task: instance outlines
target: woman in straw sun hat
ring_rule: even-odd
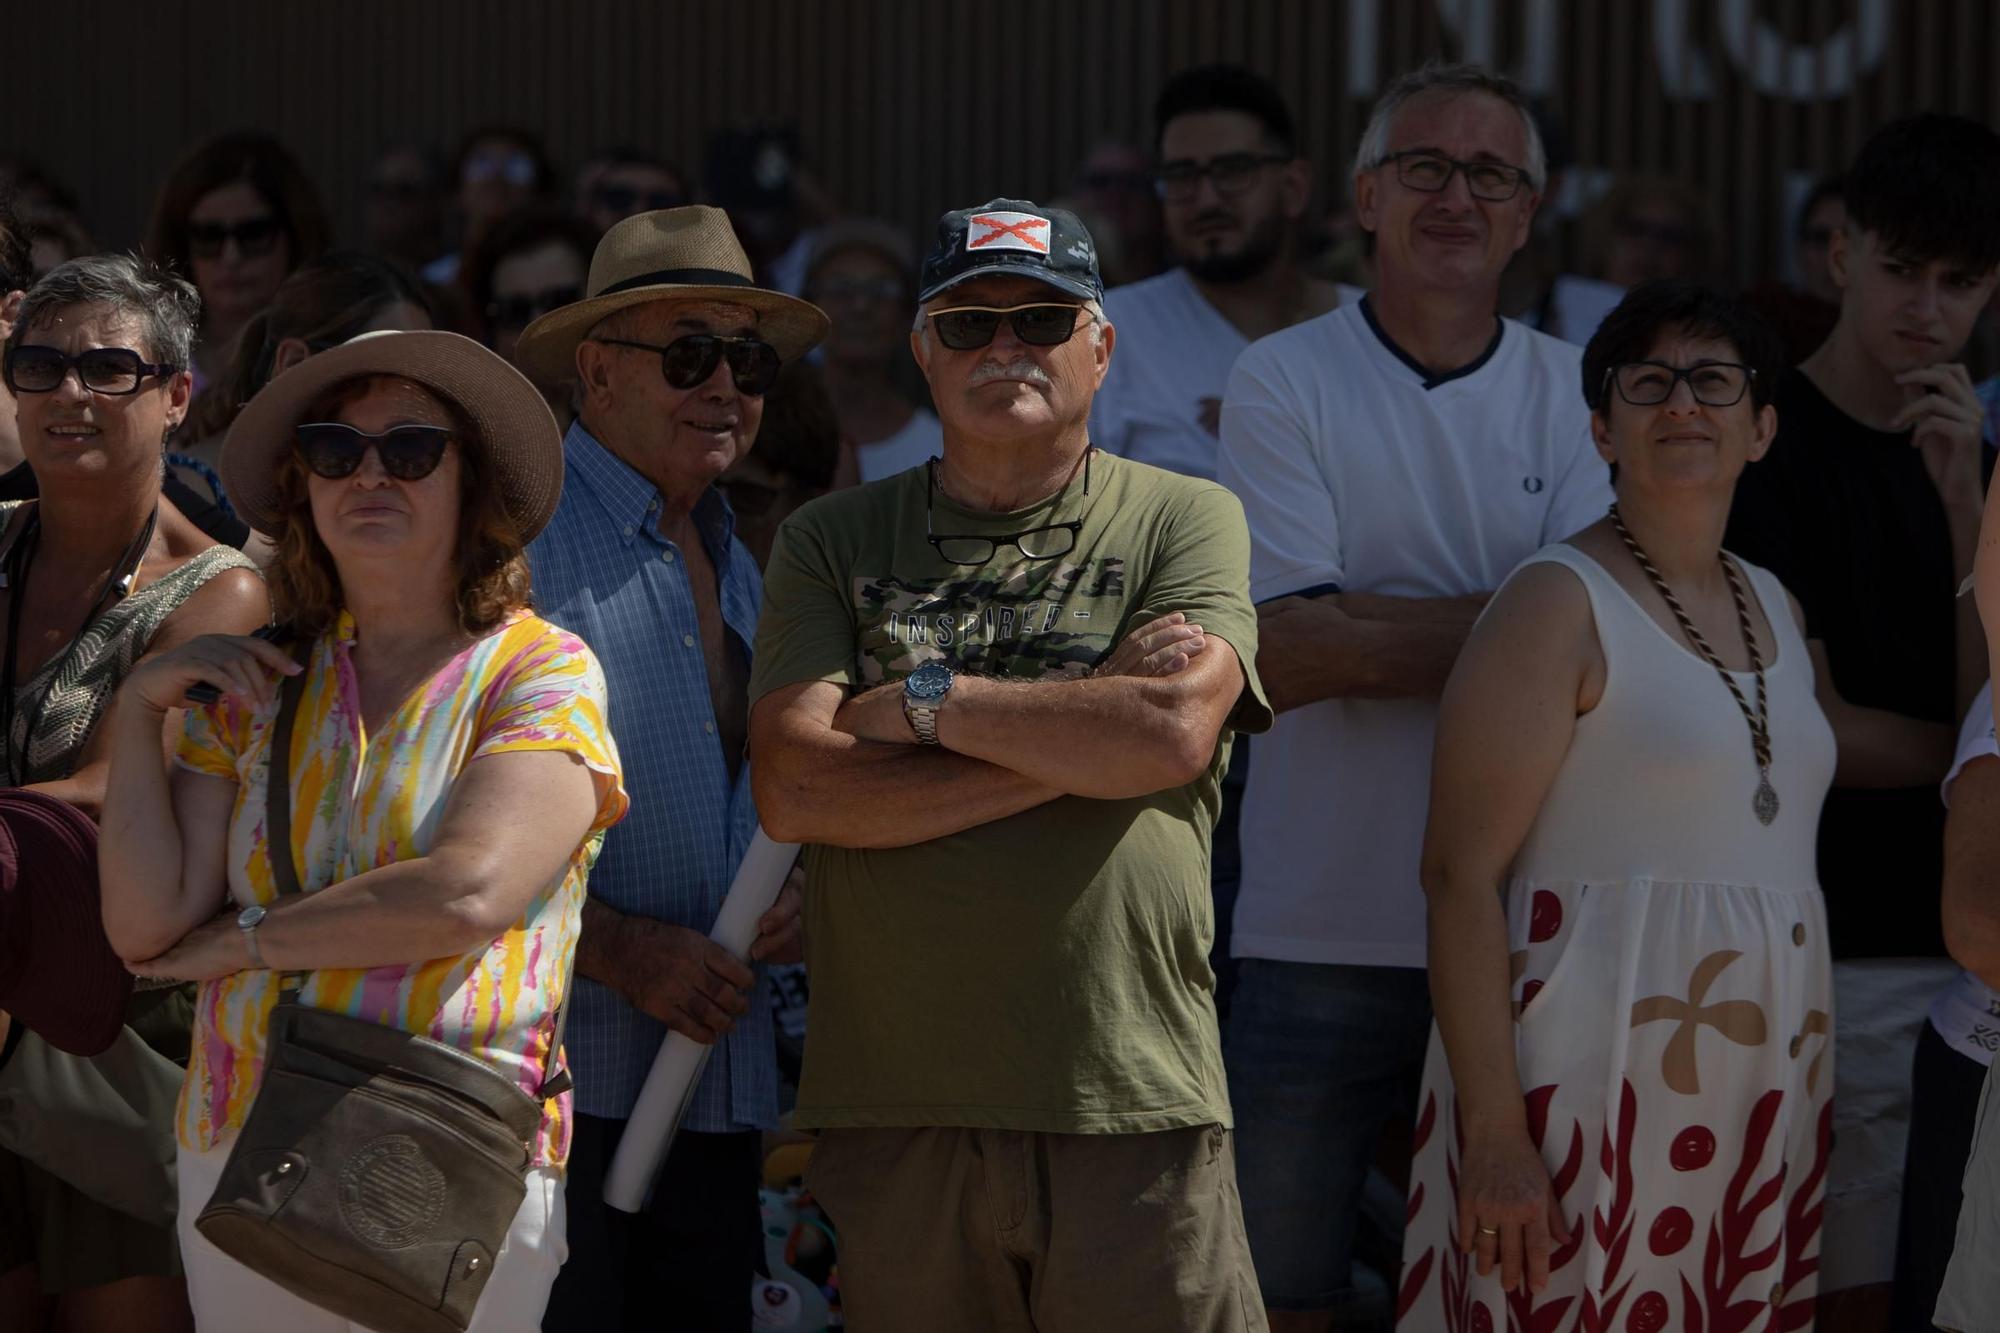
[[[598,665],[583,642],[531,614],[523,546],[547,521],[562,486],[556,423],[535,387],[490,351],[454,333],[368,333],[311,358],[259,391],[232,425],[221,460],[226,487],[247,520],[276,540],[272,602],[295,651],[252,637],[204,637],[137,670],[121,692],[100,862],[108,935],[138,973],[200,980],[192,1056],[179,1110],[181,1231],[195,1313],[202,1329],[347,1329],[349,1324],[267,1281],[211,1245],[194,1227],[257,1095],[281,973],[304,974],[297,1003],[421,1034],[465,1051],[535,1093],[559,1065],[557,1011],[566,997],[590,861],[626,805]],[[564,1250],[560,1173],[569,1141],[569,1096],[544,1099],[524,1199],[472,1320],[473,1329],[534,1326]],[[203,685],[220,698],[189,711],[171,777],[157,763],[159,717]],[[284,780],[290,793],[289,846],[267,844],[267,782]],[[271,753],[282,694],[297,691],[291,745]],[[299,892],[278,896],[279,857],[294,866]]]

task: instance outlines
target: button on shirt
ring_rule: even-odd
[[[555,516],[528,549],[537,613],[582,638],[599,658],[608,685],[611,723],[632,801],[629,817],[610,834],[589,879],[589,893],[616,910],[708,932],[756,825],[746,763],[732,780],[720,749],[692,590],[682,552],[658,532],[662,501],[653,485],[607,450],[578,422],[565,436],[566,481]],[[599,982],[579,976],[565,1034],[580,1113],[607,1118],[627,1118],[667,1030]],[[774,1041],[766,988],[761,982],[750,991],[749,1010],[718,1045],[682,1124],[695,1132],[727,1132],[770,1125],[777,1115]],[[733,535],[733,516],[719,493],[711,489],[694,508],[695,524],[718,577],[722,619],[747,659],[761,604],[761,580],[753,560]]]

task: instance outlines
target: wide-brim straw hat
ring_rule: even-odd
[[[122,1028],[133,981],[106,938],[102,924],[98,886],[97,827],[78,810],[48,795],[25,789],[0,790],[0,1009],[58,1050],[77,1056],[95,1056],[110,1046]]]
[[[385,376],[413,381],[452,405],[478,433],[482,465],[492,468],[506,509],[525,544],[545,526],[557,506],[563,483],[562,432],[544,397],[526,377],[490,349],[460,334],[429,330],[368,332],[311,357],[272,378],[238,413],[226,436],[220,463],[224,489],[232,505],[253,528],[268,535],[278,532],[284,507],[279,481],[281,465],[308,413],[327,391],[346,381]]]
[[[758,333],[788,363],[805,354],[825,337],[830,325],[825,313],[809,302],[756,285],[751,265],[722,209],[693,205],[638,214],[616,224],[603,236],[593,255],[584,299],[541,315],[524,330],[516,346],[516,361],[535,380],[554,385],[574,375],[575,350],[594,326],[617,310],[661,300],[715,300],[746,307],[758,315]]]

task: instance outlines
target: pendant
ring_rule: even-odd
[[[1763,774],[1753,798],[1753,811],[1761,823],[1767,826],[1771,825],[1778,813],[1780,806],[1779,799],[1768,778],[1768,774]]]

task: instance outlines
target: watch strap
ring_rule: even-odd
[[[935,704],[915,704],[906,699],[904,706],[905,715],[919,743],[934,747],[940,744],[936,727],[938,710]]]

